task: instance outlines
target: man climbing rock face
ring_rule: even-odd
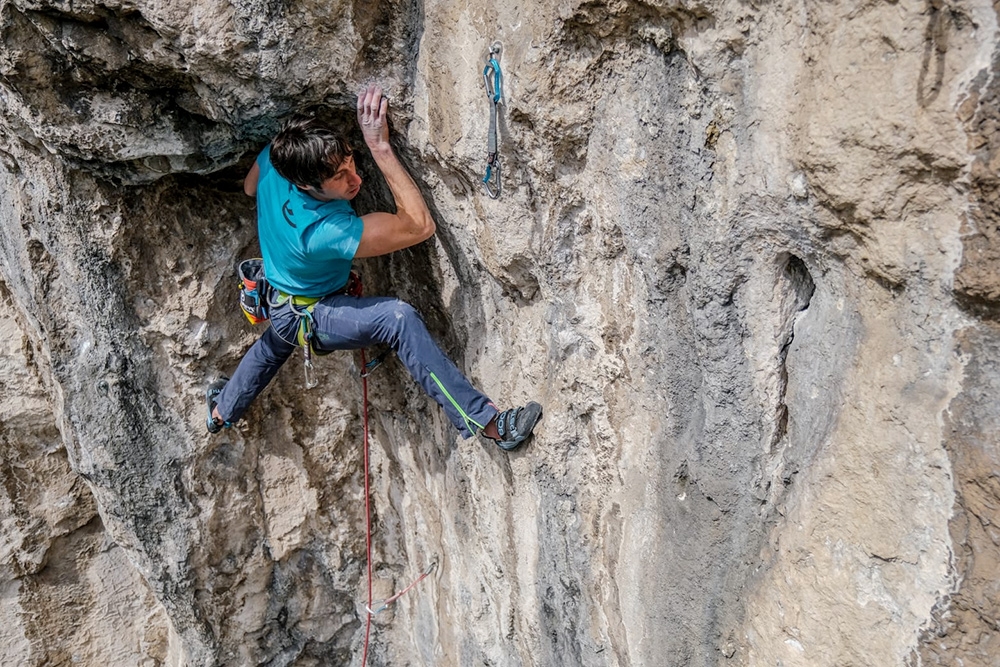
[[[347,291],[352,259],[380,256],[420,243],[435,233],[435,223],[419,190],[390,147],[387,120],[388,100],[374,83],[359,92],[356,112],[365,143],[390,187],[398,212],[377,212],[358,217],[349,203],[360,191],[362,179],[356,172],[352,148],[338,132],[313,118],[297,114],[286,121],[269,146],[260,153],[244,181],[245,193],[257,199],[258,231],[269,295],[271,325],[242,358],[231,380],[213,381],[206,393],[208,408],[207,428],[213,434],[239,420],[300,342],[322,351],[363,348],[376,343],[388,344],[418,383],[435,399],[465,438],[478,433],[493,440],[504,450],[513,450],[530,436],[542,412],[538,402],[500,412],[489,398],[473,387],[431,338],[419,314],[410,305],[394,298],[354,296]]]

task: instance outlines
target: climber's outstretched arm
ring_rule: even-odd
[[[372,83],[358,94],[357,115],[366,144],[388,184],[393,195],[397,210],[396,214],[384,213],[375,213],[362,216],[364,227],[356,256],[361,258],[382,255],[414,245],[427,239],[435,233],[435,224],[422,195],[412,178],[397,158],[389,142],[389,132],[387,120],[388,99],[382,96],[382,89]]]

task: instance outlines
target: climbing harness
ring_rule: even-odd
[[[313,311],[316,304],[322,299],[319,297],[309,298],[292,296],[279,293],[279,304],[285,300],[289,301],[289,307],[292,313],[299,317],[299,325],[295,343],[303,349],[304,363],[304,378],[306,390],[313,388],[318,385],[313,360],[313,354],[318,356],[329,353],[316,347],[314,341],[314,326]]]
[[[323,350],[316,343],[314,335],[314,323],[313,312],[315,307],[324,297],[302,297],[285,293],[269,286],[264,276],[262,260],[258,258],[243,261],[239,266],[241,285],[240,305],[244,313],[254,325],[268,320],[270,309],[287,303],[292,313],[299,317],[299,324],[295,339],[289,342],[303,348],[305,387],[311,389],[318,385],[313,357],[329,354],[331,350]],[[359,274],[351,270],[346,286],[333,294],[345,294],[359,298],[363,293],[363,285]],[[390,348],[364,365],[361,377],[366,378],[383,362],[390,353]]]
[[[495,42],[490,49],[488,61],[483,70],[483,77],[486,90],[490,100],[490,115],[488,141],[488,151],[486,171],[482,180],[486,193],[493,199],[499,198],[502,189],[501,176],[501,165],[498,153],[497,118],[497,106],[503,104],[502,74],[499,62],[502,46],[500,42]]]
[[[400,591],[389,598],[378,601],[377,606],[373,600],[372,530],[371,513],[371,505],[369,451],[369,423],[367,379],[374,367],[369,370],[370,363],[366,361],[365,352],[363,348],[360,352],[361,358],[361,368],[363,408],[363,452],[366,528],[366,552],[368,585],[366,611],[366,624],[362,662],[360,667],[366,667],[371,627],[372,617],[388,607],[432,573],[437,566],[437,557],[433,558],[430,564],[417,579]],[[372,360],[380,362],[384,354]]]
[[[314,338],[314,326],[313,311],[315,307],[324,297],[301,297],[277,291],[277,297],[274,303],[269,303],[272,307],[288,302],[290,310],[299,318],[299,325],[294,344],[303,348],[304,362],[304,377],[306,389],[311,389],[318,385],[313,358],[315,356],[324,356],[332,351],[319,348]],[[346,287],[332,294],[346,294],[352,296],[360,297],[364,291],[360,276],[355,272],[351,270]],[[378,361],[382,361],[384,354]]]

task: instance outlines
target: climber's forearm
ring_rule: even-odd
[[[372,154],[378,166],[386,180],[393,195],[397,210],[396,215],[413,225],[415,231],[426,236],[434,233],[435,224],[421,192],[408,172],[400,162],[390,146],[386,144],[372,148]]]

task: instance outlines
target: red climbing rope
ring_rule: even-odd
[[[385,355],[373,359],[371,368],[367,365],[365,352],[362,348],[360,352],[363,401],[363,441],[364,455],[363,459],[364,473],[366,528],[366,550],[368,589],[366,612],[366,624],[363,655],[361,667],[366,667],[371,627],[372,617],[392,604],[433,572],[437,565],[437,556],[433,558],[430,564],[415,581],[388,599],[381,601],[377,608],[373,609],[372,532],[370,505],[369,446],[369,422],[367,377],[376,366],[380,364]]]
[[[366,612],[366,625],[363,655],[361,667],[366,667],[372,616],[371,610],[373,585],[372,564],[372,535],[370,509],[369,456],[369,432],[367,375],[362,371],[363,407],[363,430],[365,503],[366,521],[366,550],[368,589]],[[361,369],[366,369],[365,351],[361,349]]]

